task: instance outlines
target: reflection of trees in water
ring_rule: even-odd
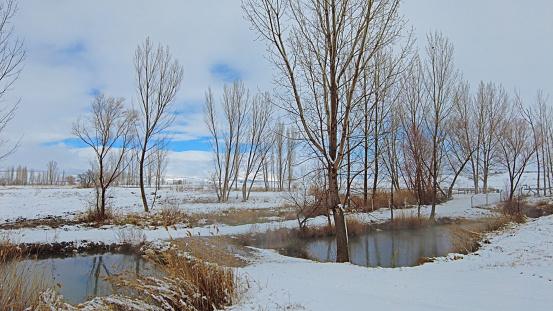
[[[429,227],[412,230],[390,231],[381,231],[364,234],[351,239],[349,247],[350,249],[352,262],[359,265],[388,267],[397,266],[411,266],[416,265],[420,257],[432,257],[445,255],[449,250],[449,241],[447,233],[444,228],[438,227]],[[320,239],[310,244],[311,253],[319,260],[331,261],[335,259],[333,250],[335,246],[335,241],[330,239]]]
[[[100,278],[102,274],[109,277],[112,273],[108,269],[105,264],[102,255],[98,256],[94,256],[92,259],[92,263],[89,270],[89,276],[87,284],[87,291],[90,295],[94,297],[98,296],[98,292],[99,288]],[[90,289],[89,284],[92,283],[92,290]]]
[[[139,273],[141,270],[141,263],[142,261],[139,256],[125,255],[111,255],[104,259],[104,255],[93,256],[89,270],[86,290],[89,296],[95,297],[107,293],[111,293],[115,290],[110,283],[103,280],[104,277],[110,277],[114,272],[116,273],[121,272],[126,269],[130,269],[134,268],[135,273]],[[112,262],[117,262],[117,264],[110,265],[110,257]]]

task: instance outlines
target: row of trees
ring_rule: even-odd
[[[293,179],[294,158],[296,139],[284,122],[278,122],[274,115],[274,111],[270,96],[266,93],[262,93],[252,96],[241,81],[236,80],[230,85],[224,84],[222,99],[219,106],[215,100],[212,92],[209,88],[205,96],[204,121],[212,136],[210,142],[214,156],[214,169],[211,174],[211,181],[214,187],[219,202],[227,202],[232,188],[240,187],[243,201],[247,201],[255,182],[260,179],[264,180],[266,190],[271,189],[281,191],[290,187]],[[218,115],[219,110],[223,112],[222,116]]]
[[[147,37],[144,43],[138,46],[134,58],[138,103],[137,107],[127,107],[124,98],[108,97],[103,94],[97,95],[92,104],[91,113],[78,119],[73,125],[72,132],[93,150],[94,158],[91,162],[91,173],[82,177],[92,177],[96,191],[96,209],[99,218],[105,218],[106,197],[107,189],[121,180],[121,176],[130,169],[130,178],[137,173],[144,210],[147,212],[156,201],[148,202],[145,190],[145,182],[156,176],[156,192],[161,182],[161,177],[166,167],[168,152],[166,148],[171,139],[168,129],[175,117],[172,106],[182,81],[183,69],[177,60],[173,59],[168,47],[160,45],[156,48]]]
[[[343,207],[357,182],[361,180],[365,205],[379,185],[388,185],[393,203],[393,193],[405,186],[417,197],[419,204],[432,204],[431,218],[435,217],[437,203],[451,195],[454,184],[461,173],[466,172],[473,179],[475,192],[488,192],[488,179],[493,169],[501,168],[509,173],[508,199],[512,199],[528,164],[535,155],[543,189],[548,186],[552,175],[550,157],[551,141],[551,116],[545,104],[546,98],[539,94],[535,108],[525,108],[517,94],[510,96],[500,84],[482,82],[474,94],[455,65],[453,44],[438,31],[429,33],[422,54],[413,48],[412,32],[405,31],[406,22],[398,11],[400,0],[372,1],[347,1],[245,0],[242,6],[254,30],[267,44],[268,58],[275,70],[275,103],[282,108],[291,122],[308,159],[317,159],[325,173],[328,208],[334,216],[337,244],[337,261],[348,261],[347,240]]]
[[[66,175],[65,170],[60,173],[58,166],[56,161],[49,161],[46,166],[46,170],[42,171],[36,171],[33,169],[29,169],[25,166],[18,165],[17,167],[13,166],[10,166],[6,168],[0,180],[2,185],[56,185],[69,184],[71,185],[75,183],[75,177],[71,175]]]

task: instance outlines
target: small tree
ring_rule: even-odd
[[[499,164],[507,170],[509,186],[508,193],[508,201],[513,201],[515,193],[519,186],[521,178],[536,149],[529,124],[521,118],[517,117],[512,117],[502,122],[501,126],[496,138],[498,142],[496,146],[499,160]]]
[[[93,186],[95,182],[95,177],[93,171],[90,169],[85,172],[77,175],[76,182],[83,188],[89,188]]]
[[[105,212],[106,204],[106,193],[111,184],[115,181],[128,164],[126,160],[126,156],[132,149],[132,145],[134,137],[134,128],[136,117],[135,111],[125,109],[123,98],[106,97],[102,94],[98,94],[92,104],[92,110],[91,114],[85,117],[81,117],[73,124],[72,133],[79,138],[93,150],[96,159],[92,161],[94,179],[96,191],[96,211],[99,218],[103,220],[106,216]]]

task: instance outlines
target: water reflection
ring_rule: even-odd
[[[107,276],[127,270],[138,272],[144,269],[147,262],[139,256],[124,254],[112,254],[108,253],[100,255],[78,255],[73,257],[60,259],[46,259],[37,261],[38,267],[44,267],[46,277],[51,277],[54,284],[59,283],[62,285],[60,292],[68,302],[75,303],[84,302],[87,298],[108,295],[114,292],[110,284],[102,280],[102,276]]]
[[[385,231],[369,232],[349,239],[350,262],[359,265],[375,267],[391,267],[412,266],[416,265],[420,257],[428,257],[443,256],[451,251],[451,244],[445,227],[435,226],[415,230]],[[323,261],[336,261],[336,245],[335,238],[330,237],[315,240],[307,243],[306,248],[312,259]]]

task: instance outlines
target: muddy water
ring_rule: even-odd
[[[61,284],[60,292],[68,302],[75,303],[84,302],[87,298],[92,297],[109,295],[113,292],[109,283],[102,280],[103,276],[109,276],[115,273],[119,273],[125,270],[142,271],[148,263],[139,256],[107,253],[100,255],[89,255],[83,256],[79,255],[72,257],[60,259],[43,259],[36,262],[39,267],[43,267],[45,272],[45,277],[53,280],[53,284],[57,283]]]
[[[429,257],[444,256],[450,252],[452,247],[449,238],[447,228],[440,226],[433,226],[411,230],[393,230],[369,232],[349,239],[349,250],[351,263],[358,265],[374,267],[394,267],[413,266],[417,265],[420,257]],[[306,249],[312,259],[323,261],[336,261],[336,245],[335,238],[330,237],[309,241],[306,246]]]

